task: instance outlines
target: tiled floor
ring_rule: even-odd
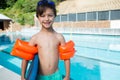
[[[0,67],[0,80],[20,80],[20,75],[17,74],[1,66]]]

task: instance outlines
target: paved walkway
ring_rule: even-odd
[[[17,74],[5,68],[0,65],[0,80],[20,80],[20,76]]]

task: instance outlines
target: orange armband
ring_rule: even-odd
[[[75,51],[74,46],[74,42],[72,41],[70,41],[66,43],[65,46],[59,46],[60,58],[62,60],[69,59],[74,56]]]
[[[28,42],[18,39],[17,39],[15,44],[12,50],[11,55],[15,56],[28,60],[32,60],[33,59],[35,54],[36,54],[38,50],[37,51],[37,47],[31,46],[28,44]]]

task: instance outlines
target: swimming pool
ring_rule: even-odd
[[[74,40],[76,45],[75,44],[76,51],[77,51],[75,56],[71,59],[71,72],[70,74],[72,79],[75,80],[119,80],[120,78],[120,51],[119,46],[115,47],[117,46],[115,45],[120,45],[120,36],[95,35],[79,34],[73,34],[72,36],[72,40]],[[0,59],[0,65],[2,65],[15,72],[19,74],[20,74],[20,69],[21,59],[11,56],[6,52],[4,52],[4,51],[0,53]],[[9,35],[4,35],[8,37],[9,38],[4,37],[4,39],[0,37],[0,43],[1,47],[7,48],[8,47],[12,46],[14,41],[18,36],[22,39],[26,39],[27,38],[20,34],[18,35],[11,36],[15,38],[10,38]],[[64,62],[60,60],[59,65],[61,74],[65,74],[64,63]],[[70,38],[70,34],[64,34],[66,40],[67,42]],[[8,48],[7,51],[10,52],[10,49]],[[4,46],[4,41],[7,44],[5,45]],[[10,40],[13,39],[15,39],[14,40]],[[9,46],[6,45],[10,44],[9,45]],[[1,54],[1,53],[5,53],[3,54]],[[1,57],[4,56],[6,57]],[[7,47],[4,47],[5,46]]]

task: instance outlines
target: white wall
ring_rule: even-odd
[[[119,28],[120,30],[120,20],[111,20],[110,27],[111,28]]]

